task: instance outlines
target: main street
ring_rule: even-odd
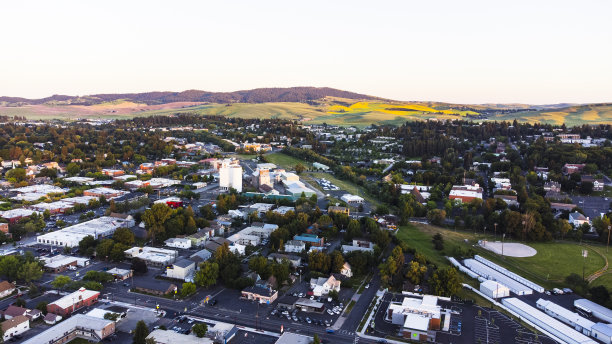
[[[168,318],[173,318],[179,315],[187,315],[230,323],[240,326],[280,333],[282,325],[283,330],[310,335],[317,333],[324,342],[345,343],[355,343],[356,329],[366,311],[371,299],[378,288],[373,285],[364,292],[363,299],[355,305],[348,318],[340,329],[335,330],[333,334],[327,333],[325,327],[316,325],[291,321],[284,318],[269,316],[272,306],[264,305],[259,306],[259,311],[255,312],[243,310],[234,304],[211,306],[200,305],[200,301],[208,295],[214,297],[225,290],[221,287],[211,290],[202,290],[195,295],[186,300],[175,300],[129,292],[122,288],[123,284],[106,287],[103,295],[112,300],[140,306],[155,308],[158,304],[160,309],[165,311]],[[372,339],[358,338],[358,343],[376,343]]]

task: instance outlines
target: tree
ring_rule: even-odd
[[[51,282],[51,284],[52,286],[57,289],[60,290],[62,289],[72,281],[70,277],[62,275],[58,276]]]
[[[437,270],[430,279],[430,285],[435,295],[444,296],[451,296],[457,294],[461,288],[461,277],[453,266],[448,268],[442,269]]]
[[[361,226],[359,222],[359,221],[353,219],[351,220],[350,220],[347,228],[345,236],[345,240],[350,241],[354,238],[357,237],[361,236]]]
[[[443,238],[441,234],[439,233],[438,233],[433,236],[432,241],[436,250],[440,251],[444,249]]]
[[[219,272],[219,265],[215,262],[206,261],[200,265],[200,270],[195,274],[194,282],[198,285],[207,288],[217,283],[217,280]]]
[[[589,290],[591,295],[592,300],[597,303],[603,305],[605,305],[609,302],[610,298],[609,292],[605,286],[601,285],[592,288]]]
[[[18,275],[19,267],[20,264],[18,259],[12,255],[1,257],[0,262],[0,275],[6,276],[6,279],[13,281],[17,279]]]
[[[438,209],[433,209],[427,212],[427,218],[432,224],[437,225],[441,225],[443,224],[446,217],[446,213],[444,210]]]
[[[7,180],[13,178],[15,182],[19,182],[24,181],[26,177],[26,173],[25,169],[21,168],[15,168],[8,171],[5,176]]]
[[[197,337],[201,338],[205,336],[208,330],[207,325],[204,323],[197,323],[199,324],[195,324],[192,328],[192,330],[196,335]]]
[[[28,283],[32,281],[37,280],[41,278],[43,274],[43,272],[39,263],[32,261],[34,262],[26,262],[21,265],[18,272],[19,279],[20,279]]]
[[[319,335],[315,333],[313,337],[313,341],[312,344],[321,344],[320,340],[318,336]]]
[[[110,255],[112,250],[115,243],[112,239],[105,239],[100,242],[96,248],[96,252],[97,256],[101,259],[107,259]]]
[[[80,173],[80,166],[75,163],[69,163],[66,167],[66,171],[70,176],[74,176]]]
[[[17,298],[13,305],[17,306],[18,307],[26,307],[26,302],[25,300],[21,298]]]
[[[187,282],[182,284],[181,293],[181,297],[185,298],[186,297],[196,292],[196,285],[193,283]]]
[[[44,301],[42,301],[37,304],[36,309],[40,310],[45,316],[47,313],[47,308],[48,302]]]
[[[331,257],[331,265],[332,263],[331,271],[335,273],[340,273],[344,265],[344,259],[340,251],[336,250],[332,252]]]
[[[116,242],[121,243],[125,245],[131,246],[135,241],[134,235],[132,231],[131,231],[127,228],[126,228],[121,227],[116,229],[115,233],[113,234],[113,238]]]
[[[149,236],[152,240],[153,244],[155,244],[155,236],[165,232],[165,228],[164,225],[168,219],[172,216],[173,210],[163,203],[157,203],[152,206],[151,209],[147,209],[143,214],[142,218],[145,223]]]
[[[131,269],[137,274],[143,274],[147,272],[148,268],[146,264],[142,259],[138,258],[133,258],[132,260]]]
[[[143,320],[138,321],[138,322],[134,331],[133,344],[146,344],[146,338],[149,334],[150,333],[149,329],[146,324]]]
[[[296,164],[294,168],[297,174],[301,174],[305,170],[305,166],[303,164],[299,163],[297,164]]]
[[[427,267],[419,264],[419,262],[413,260],[410,263],[406,276],[410,282],[416,285],[421,283],[422,280],[427,270]]]
[[[110,253],[110,259],[115,262],[120,262],[124,260],[125,258],[125,250],[129,249],[130,247],[121,243],[116,243],[113,247]]]

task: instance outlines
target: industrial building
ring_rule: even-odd
[[[48,233],[37,237],[37,243],[45,245],[68,247],[77,247],[80,241],[87,236],[91,236],[95,239],[103,238],[112,236],[117,228],[124,227],[129,228],[134,226],[134,220],[130,218],[126,219],[122,219],[117,217],[105,216],[81,223],[53,232]]]
[[[480,291],[484,294],[490,298],[496,299],[498,298],[507,297],[511,294],[509,288],[495,281],[489,280],[480,283]]]
[[[548,300],[543,299],[539,299],[536,304],[536,307],[552,317],[557,319],[571,327],[587,336],[591,336],[591,329],[595,324],[595,323],[581,316],[577,313],[573,312],[554,303]]]
[[[222,190],[228,190],[231,188],[235,189],[238,192],[242,192],[242,173],[243,175],[242,167],[239,165],[232,164],[230,159],[224,159],[219,169],[219,185]]]
[[[526,286],[495,270],[473,259],[465,259],[463,262],[465,266],[471,270],[471,271],[485,279],[493,280],[509,288],[509,290],[518,295],[529,295],[533,293],[533,290]]]
[[[607,323],[612,323],[612,310],[609,309],[589,300],[585,299],[579,299],[574,301],[574,307],[590,315]]]
[[[557,320],[522,301],[516,298],[502,298],[502,304],[507,308],[518,315],[522,319],[529,321],[542,330],[555,337],[562,342],[569,344],[597,344],[597,342]]]
[[[453,186],[449,194],[449,199],[454,200],[458,200],[464,203],[469,202],[475,199],[482,199],[483,195],[483,189],[477,184],[473,185],[462,185],[464,186],[457,185]]]
[[[541,286],[513,272],[509,271],[509,270],[494,263],[476,254],[473,258],[477,261],[485,265],[522,284],[540,293],[544,293],[545,289]]]

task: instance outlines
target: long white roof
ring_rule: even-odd
[[[543,299],[539,299],[537,302],[538,308],[544,309],[545,311],[553,313],[559,316],[552,316],[559,319],[562,321],[567,323],[568,321],[578,325],[583,328],[590,329],[595,323],[583,317],[578,314],[556,304],[551,301]],[[562,320],[565,319],[566,321]]]

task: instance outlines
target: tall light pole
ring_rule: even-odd
[[[502,260],[504,256],[504,243],[505,233],[503,233],[502,236]]]
[[[523,228],[523,241],[525,241],[526,227],[526,221],[523,220],[522,222]]]
[[[496,229],[498,224],[496,221],[494,224],[494,238],[496,241]]]

